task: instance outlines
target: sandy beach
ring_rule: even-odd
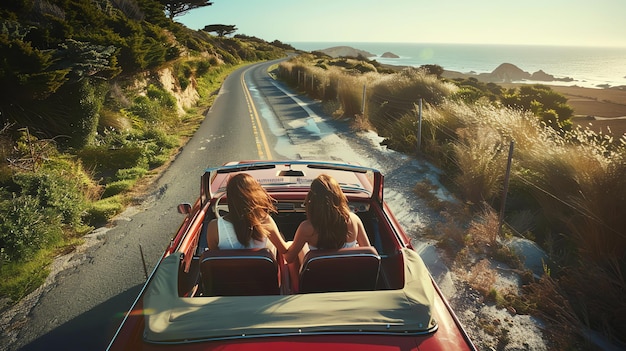
[[[573,122],[577,125],[584,127],[588,127],[597,132],[608,134],[609,129],[614,136],[626,134],[626,90],[615,88],[590,88],[575,86],[571,86],[551,85],[549,82],[544,83],[566,97],[568,103],[574,110]],[[518,86],[524,83],[500,83],[501,87],[509,88]]]
[[[610,129],[615,136],[619,135],[626,134],[626,90],[613,88],[603,89],[584,88],[573,86],[551,86],[552,89],[562,94],[568,99],[568,103],[574,110],[574,116],[573,120],[577,125],[588,126],[593,130],[605,133]]]

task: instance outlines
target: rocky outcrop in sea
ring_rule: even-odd
[[[569,82],[574,80],[570,77],[558,78],[550,74],[545,73],[542,69],[531,74],[510,63],[503,63],[490,73],[484,73],[478,74],[478,79],[482,81],[499,83],[505,83],[528,80],[535,81],[562,81]]]
[[[511,63],[503,63],[490,73],[478,73],[474,72],[464,73],[446,70],[442,76],[449,79],[474,77],[483,82],[503,83],[507,83],[525,81],[554,82],[555,81],[570,82],[575,80],[569,77],[556,77],[541,70],[531,73],[523,70]],[[348,46],[337,46],[324,49],[316,50],[334,58],[343,57],[361,57],[370,58],[378,56],[368,51],[358,49]],[[399,58],[399,56],[390,52],[385,52],[380,56],[384,58]]]
[[[317,50],[321,52],[334,58],[341,57],[358,57],[360,56],[368,58],[378,56],[364,50],[357,49],[347,46],[337,46],[329,48]]]

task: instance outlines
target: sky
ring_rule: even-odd
[[[200,29],[209,24],[235,25],[238,30],[234,33],[257,37],[269,41],[279,40],[284,43],[311,42],[335,42],[339,43],[368,42],[439,43],[536,45],[593,46],[615,46],[626,47],[626,0],[404,0],[322,0],[312,1],[290,0],[212,0],[213,5],[196,9],[174,19],[192,29]]]

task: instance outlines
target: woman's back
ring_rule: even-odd
[[[236,234],[235,229],[232,223],[222,217],[217,219],[218,244],[217,247],[222,250],[227,249],[237,249],[260,248],[265,248],[267,244],[267,237],[263,237],[262,240],[258,240],[251,237],[249,242],[247,246],[246,246],[239,241]]]
[[[274,201],[261,185],[251,175],[244,173],[239,173],[230,178],[227,185],[226,193],[229,213],[223,217],[220,217],[209,222],[207,230],[207,245],[210,250],[227,249],[267,248],[268,238],[279,253],[287,252],[286,244],[270,214],[276,212]]]
[[[307,219],[301,223],[295,233],[293,242],[286,255],[287,262],[292,262],[300,255],[305,245],[310,249],[337,249],[349,247],[370,245],[362,222],[356,214],[350,211],[346,197],[337,181],[328,175],[322,174],[313,180],[305,201],[306,207]]]

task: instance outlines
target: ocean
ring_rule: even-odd
[[[562,46],[500,45],[458,44],[404,43],[327,42],[295,42],[290,44],[297,49],[308,51],[324,49],[336,46],[348,46],[378,55],[370,58],[384,64],[418,67],[427,64],[437,64],[448,70],[466,73],[490,73],[502,63],[510,63],[529,73],[541,70],[558,78],[570,77],[575,80],[570,82],[550,82],[548,84],[589,87],[626,86],[626,47],[584,47]],[[384,58],[380,56],[386,52],[391,52],[400,58]]]

